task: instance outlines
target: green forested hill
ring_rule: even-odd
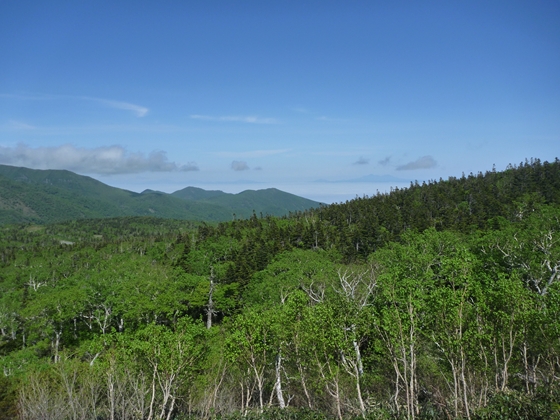
[[[231,212],[222,207],[203,203],[198,205],[184,202],[166,194],[140,194],[108,186],[92,179],[69,173],[68,178],[60,178],[51,183],[51,177],[41,181],[13,180],[0,175],[0,222],[4,224],[29,222],[42,224],[68,220],[79,219],[142,215],[150,215],[167,218],[214,221],[231,219]]]
[[[251,190],[247,190],[237,194],[231,194],[220,191],[207,191],[193,187],[189,187],[171,194],[182,199],[213,204],[234,209],[238,209],[240,213],[235,215],[246,218],[253,213],[247,213],[247,209],[254,209],[257,214],[281,216],[294,212],[304,211],[314,207],[318,207],[317,203],[307,199],[272,188],[257,191]]]
[[[201,200],[228,195],[228,194],[218,190],[210,190],[210,191],[190,186],[172,193],[170,194],[176,197],[187,200],[195,200],[193,201]]]
[[[527,161],[516,166],[511,165],[504,171],[491,170],[484,173],[464,175],[460,178],[451,177],[446,180],[433,181],[426,183],[412,183],[409,188],[399,189],[370,197],[366,197],[307,211],[304,216],[315,220],[313,230],[318,238],[334,237],[332,233],[338,231],[346,233],[335,237],[341,242],[337,246],[348,258],[365,257],[388,241],[399,240],[401,234],[410,229],[421,231],[431,227],[440,230],[448,229],[464,233],[490,228],[498,216],[513,221],[522,219],[531,213],[535,206],[542,204],[560,205],[560,161],[557,157],[554,162]],[[308,232],[307,237],[313,236],[312,232]]]
[[[75,220],[57,224],[4,226],[0,235],[0,418],[43,419],[360,419],[560,419],[560,161],[551,162],[530,161],[504,170],[438,181],[284,217],[258,216],[211,224],[145,217]]]
[[[242,196],[197,189],[198,195],[187,200],[184,193],[167,194],[153,191],[146,191],[140,194],[108,186],[92,178],[75,174],[69,171],[49,170],[38,170],[0,165],[0,224],[32,222],[33,223],[49,223],[77,219],[126,216],[142,216],[151,215],[156,217],[207,221],[220,221],[231,220],[234,214],[241,218],[250,217],[253,212],[274,215],[281,215],[318,206],[319,203],[278,191],[272,195],[269,190],[243,192]],[[251,196],[252,200],[246,200],[244,196]],[[202,198],[212,197],[203,201]],[[215,197],[216,193],[221,197]]]

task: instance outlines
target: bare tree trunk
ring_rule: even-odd
[[[72,420],[78,420],[77,409],[77,402],[76,388],[77,374],[76,370],[72,367],[67,367],[62,362],[58,368],[58,372],[67,395],[67,405],[70,410]],[[70,372],[66,371],[70,368]]]
[[[171,398],[171,402],[166,419],[166,420],[170,420],[172,415],[176,398],[173,395]]]
[[[276,394],[279,404],[280,408],[283,409],[285,408],[285,402],[283,397],[281,381],[281,365],[282,359],[280,350],[279,349],[276,359],[276,365],[275,369],[276,373],[276,381],[275,386]]]
[[[360,379],[363,374],[363,366],[361,354],[358,343],[355,338],[352,342],[355,354],[356,360],[354,364],[354,373],[356,384],[356,389],[362,417],[365,417],[366,411],[365,406],[362,395],[361,388]],[[352,326],[353,331],[355,326]]]
[[[471,420],[470,419],[470,412],[467,393],[467,383],[465,375],[466,365],[465,356],[462,345],[460,350],[461,356],[461,378],[463,390],[463,394],[464,408],[466,413],[467,419]]]
[[[107,390],[108,394],[107,397],[109,401],[109,408],[110,412],[109,416],[110,420],[114,420],[115,418],[115,378],[114,365],[112,365],[107,375]]]
[[[356,355],[358,373],[359,377],[363,375],[363,366],[361,354],[359,346],[356,340],[353,340],[353,345]]]
[[[453,392],[454,414],[455,418],[459,418],[459,382],[458,378],[457,371],[454,359],[450,359],[449,361],[451,366],[453,377],[453,386],[454,384]]]
[[[357,369],[355,378],[356,382],[356,388],[362,416],[363,417],[365,418],[366,412],[365,406],[362,395],[360,381],[360,375],[358,370]]]
[[[263,392],[264,394],[263,383],[263,379],[261,375],[259,375],[259,374],[256,367],[253,367],[254,369],[259,395],[259,407],[261,412],[263,411],[264,407]]]
[[[59,329],[54,331],[55,336],[53,341],[52,339],[51,344],[51,345],[54,351],[54,362],[57,363],[60,361],[59,351],[60,345],[60,339],[62,334],[62,330],[61,328]]]
[[[218,393],[221,386],[224,380],[226,373],[227,368],[227,364],[224,360],[220,360],[219,372],[220,372],[218,381],[218,377],[214,377],[214,383],[211,398],[205,410],[207,417],[209,412],[213,409],[215,412],[216,406],[216,402],[218,397]],[[221,366],[223,362],[223,367]],[[242,394],[243,390],[242,388]],[[242,395],[243,400],[243,394]]]
[[[334,393],[331,393],[335,399],[337,414],[339,420],[342,420],[341,404],[339,387],[338,378],[336,378],[335,383],[335,388]]]
[[[328,394],[332,397],[334,401],[338,419],[342,420],[342,414],[340,393],[339,384],[339,375],[338,368],[335,373],[332,367],[328,355],[325,357],[326,363],[326,367],[328,368],[330,380],[327,377],[324,371],[324,367],[319,358],[317,353],[315,353],[315,358],[319,372],[324,382],[325,388]]]
[[[152,374],[152,379],[151,394],[152,392],[149,408],[149,412],[147,420],[152,420],[153,418],[153,412],[156,394],[156,389],[155,385],[157,368],[157,364],[154,365],[154,370]]]
[[[296,362],[299,374],[300,374],[300,379],[304,393],[306,397],[307,403],[309,408],[312,409],[312,404],[309,392],[308,391],[306,384],[305,376],[303,367],[301,363],[299,347],[298,343],[299,337],[297,334],[294,341],[296,357]]]
[[[206,322],[206,327],[207,329],[211,329],[212,325],[212,317],[215,312],[214,309],[213,296],[214,286],[215,288],[214,279],[214,274],[213,267],[211,267],[210,284],[208,302],[206,310],[207,319]]]

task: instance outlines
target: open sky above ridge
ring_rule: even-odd
[[[0,2],[0,163],[39,169],[68,169],[118,187],[139,191],[147,188],[171,192],[189,185],[232,192],[273,187],[319,201],[334,202],[408,185],[411,180],[430,180],[504,167],[532,158],[552,160],[560,154],[560,1],[422,1],[241,1],[78,1],[4,1]]]

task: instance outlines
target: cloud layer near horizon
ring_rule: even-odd
[[[153,151],[147,156],[141,153],[131,153],[121,146],[117,145],[90,149],[76,147],[72,145],[65,145],[57,147],[44,147],[32,148],[22,143],[13,148],[0,146],[0,164],[28,167],[34,169],[65,169],[81,173],[92,174],[125,174],[150,172],[199,171],[198,167],[193,161],[183,166],[169,161],[164,151]]]
[[[408,163],[404,165],[399,166],[395,169],[399,170],[410,170],[425,169],[434,168],[437,164],[437,163],[432,156],[424,156],[414,161]]]

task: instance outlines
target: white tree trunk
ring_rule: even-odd
[[[281,381],[281,365],[282,361],[281,352],[279,351],[276,358],[276,365],[275,369],[276,373],[276,380],[275,385],[276,395],[281,409],[284,409],[286,405],[283,396]]]

